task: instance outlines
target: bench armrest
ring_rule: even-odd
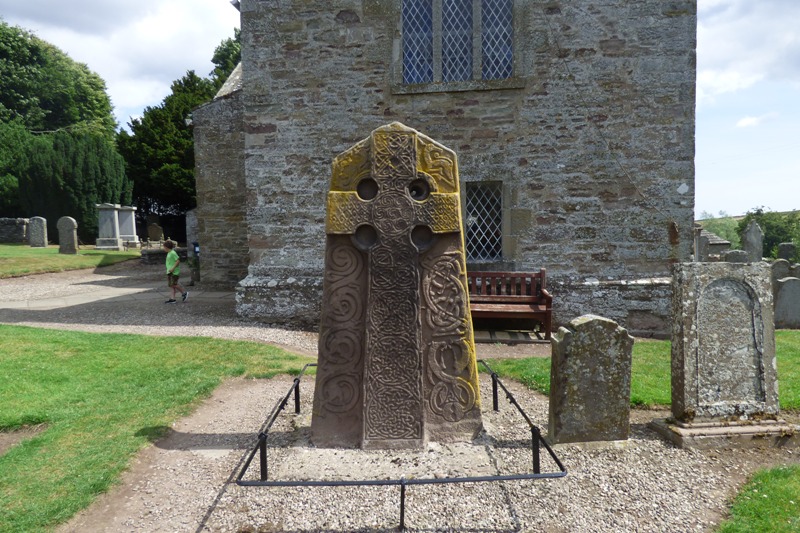
[[[552,300],[553,298],[549,291],[543,288],[540,292],[547,305],[548,309],[552,307]]]

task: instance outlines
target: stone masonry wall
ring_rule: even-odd
[[[249,259],[247,245],[247,225],[245,217],[246,191],[244,184],[244,155],[243,108],[241,94],[237,92],[194,110],[193,121],[195,144],[197,199],[197,232],[200,249],[201,279],[204,285],[232,289],[246,274]]]
[[[27,243],[28,238],[27,233],[27,228],[29,219],[19,218],[0,218],[0,243],[14,244],[23,243]]]
[[[610,317],[631,330],[629,319],[659,329],[669,317],[669,291],[646,281],[668,276],[671,263],[688,260],[693,239],[696,6],[695,0],[658,0],[586,2],[581,0],[543,2],[516,0],[514,11],[515,78],[498,82],[472,82],[444,92],[444,84],[400,85],[400,0],[242,0],[244,130],[250,265],[238,291],[238,311],[268,322],[317,323],[324,243],[324,205],[332,158],[382,125],[400,121],[457,151],[462,182],[502,180],[504,201],[503,261],[480,267],[525,270],[546,267],[559,324],[588,312]],[[599,290],[593,281],[614,285],[613,298]]]

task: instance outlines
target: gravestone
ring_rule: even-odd
[[[149,223],[148,226],[148,241],[163,241],[164,239],[163,228],[156,223]]]
[[[312,438],[316,446],[379,448],[421,448],[429,441],[471,440],[482,428],[475,350],[469,309],[460,207],[459,180],[455,153],[415,130],[395,123],[382,127],[335,159],[327,201],[325,269],[319,342],[319,357],[312,420]]]
[[[742,235],[742,247],[748,254],[750,262],[757,262],[762,260],[763,256],[763,241],[764,235],[762,230],[755,220],[751,220],[747,227]]]
[[[681,447],[749,446],[775,443],[793,434],[793,428],[778,420],[779,411],[770,266],[762,261],[745,265],[722,263],[686,263],[676,265],[673,270],[672,395],[672,412],[675,422],[657,421],[652,427]]]
[[[98,212],[98,237],[95,244],[96,250],[109,250],[118,251],[122,250],[122,242],[120,238],[120,228],[118,214],[119,204],[114,204],[105,203],[96,205]]]
[[[708,237],[701,232],[696,238],[695,260],[699,262],[704,262],[708,261],[709,257],[710,249],[710,241]]]
[[[137,208],[132,206],[122,206],[118,209],[119,225],[120,239],[125,246],[138,248],[141,244],[136,231],[136,222],[135,215]]]
[[[57,227],[59,234],[59,254],[78,254],[77,222],[72,217],[63,216],[57,222]]]
[[[570,443],[600,441],[619,441],[628,439],[630,426],[630,393],[632,350],[634,339],[614,321],[594,315],[585,315],[571,321],[566,327],[561,327],[554,336],[552,343],[549,416],[549,438],[552,443]]]
[[[785,243],[780,243],[778,246],[777,255],[778,259],[783,259],[789,261],[793,261],[796,253],[796,245],[792,242],[787,242]]]
[[[722,253],[722,261],[730,263],[748,263],[750,259],[749,253],[743,250],[730,250]]]
[[[775,317],[775,327],[783,329],[800,329],[800,279],[793,277],[786,277],[775,281],[774,291],[775,295],[774,311]]]
[[[28,239],[30,247],[47,247],[48,243],[47,232],[47,222],[45,218],[41,217],[33,217],[29,220],[28,229]]]

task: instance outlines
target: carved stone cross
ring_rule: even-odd
[[[468,305],[456,154],[414,130],[396,123],[380,128],[335,160],[326,223],[327,243],[317,379],[312,420],[313,439],[316,445],[420,448],[429,440],[469,440],[481,429],[480,408],[475,353]]]

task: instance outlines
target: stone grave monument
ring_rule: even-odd
[[[163,228],[156,223],[150,223],[147,228],[148,230],[148,240],[152,242],[159,242],[164,240]]]
[[[796,251],[796,245],[792,242],[787,242],[785,243],[780,243],[778,246],[777,253],[778,259],[783,259],[789,261],[793,261]]]
[[[45,218],[36,216],[38,217],[33,217],[29,220],[28,229],[28,242],[31,247],[47,247],[48,243],[47,232],[47,222]]]
[[[749,262],[750,257],[749,253],[743,250],[728,250],[722,254],[722,261],[730,263],[745,263]]]
[[[311,429],[314,444],[327,447],[398,448],[420,449],[429,441],[471,440],[482,428],[476,359],[469,308],[459,193],[459,179],[455,153],[415,130],[396,122],[380,128],[335,159],[327,202],[325,267],[319,345],[319,357]]]
[[[774,304],[775,323],[775,327],[781,329],[800,329],[800,279],[793,277],[786,277],[776,281],[773,289],[776,296]]]
[[[757,262],[762,260],[763,256],[763,243],[764,235],[762,230],[755,220],[751,220],[747,227],[742,235],[742,248],[748,253],[750,262]]]
[[[77,222],[72,217],[64,216],[57,221],[57,227],[59,234],[59,254],[77,254],[79,248],[77,234]]]
[[[135,215],[137,208],[133,206],[122,206],[118,208],[119,230],[119,236],[123,246],[130,247],[139,248],[141,244],[137,234]]]
[[[630,396],[632,351],[634,339],[614,321],[594,315],[585,315],[571,321],[566,327],[561,327],[553,337],[552,346],[548,439],[553,443],[580,443],[596,441],[626,441],[629,435],[630,423]]]
[[[105,250],[118,251],[122,250],[122,242],[120,238],[120,227],[118,215],[119,204],[114,204],[105,203],[96,205],[98,212],[98,236],[95,247],[98,250]]]
[[[794,427],[779,420],[778,385],[776,367],[773,310],[770,266],[763,261],[747,264],[713,263],[686,263],[675,265],[673,272],[672,393],[672,419],[655,422],[650,426],[680,447],[702,448],[736,446],[740,447],[782,444],[794,434]]]

